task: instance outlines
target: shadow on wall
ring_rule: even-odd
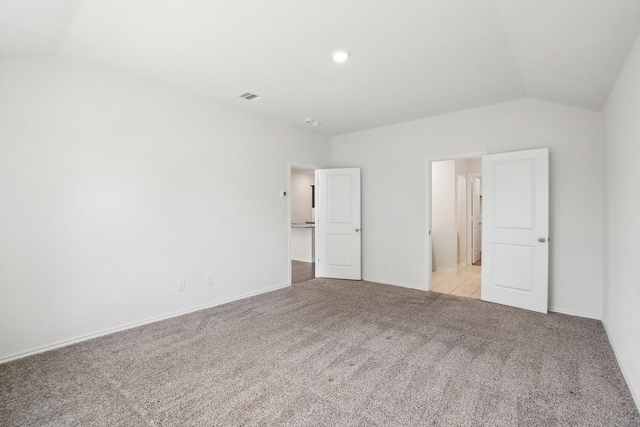
[[[431,242],[431,257],[432,273],[436,271],[435,255],[433,242]]]

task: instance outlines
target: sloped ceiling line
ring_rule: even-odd
[[[88,0],[6,0],[0,3],[0,58],[30,55],[59,54],[97,63],[116,70],[145,77],[306,128],[303,118],[312,117],[323,125],[312,130],[335,135],[527,97],[600,111],[640,29],[640,1],[628,0],[396,0],[301,2],[297,0],[226,1]],[[340,65],[331,61],[331,52],[343,48],[353,53],[349,61]],[[260,94],[264,99],[257,103],[246,103],[236,95],[246,91]]]

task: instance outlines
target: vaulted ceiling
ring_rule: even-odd
[[[244,108],[303,127],[305,117],[323,124],[313,130],[333,135],[527,97],[600,111],[640,29],[640,0],[176,0],[3,0],[0,4],[0,58],[30,55],[64,55],[92,62],[199,93],[226,104]],[[352,52],[349,62],[334,64],[330,54],[338,48]],[[249,102],[237,96],[245,91],[257,94],[263,99]]]

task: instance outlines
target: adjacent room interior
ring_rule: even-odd
[[[432,258],[431,290],[435,292],[479,299],[481,298],[481,283],[482,223],[481,208],[482,198],[481,187],[482,165],[480,158],[457,159],[431,161],[431,226]]]
[[[640,1],[416,0],[357,2],[352,1],[162,2],[147,0],[22,0],[0,2],[0,423],[4,425],[640,425],[640,275],[635,265],[640,254],[640,207],[635,170],[640,158]],[[535,282],[538,311],[492,302],[484,286],[515,300],[533,295]],[[329,216],[337,231],[329,238],[334,251],[316,251],[321,222]],[[515,177],[545,203],[530,204],[505,177]],[[496,221],[528,243],[494,241]],[[312,188],[311,169],[345,172]],[[543,160],[510,161],[507,154],[534,152]],[[313,195],[354,204],[315,206]],[[504,155],[498,177],[484,162]],[[508,267],[493,271],[497,253]],[[331,273],[315,274],[328,262]]]
[[[290,193],[289,197],[290,203],[291,227],[290,245],[291,267],[291,284],[297,284],[315,278],[315,252],[316,248],[315,239],[315,170],[310,168],[290,167]]]

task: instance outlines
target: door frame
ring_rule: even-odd
[[[293,168],[309,170],[314,171],[314,182],[315,180],[315,170],[323,168],[315,165],[293,162],[289,161],[287,164],[287,185],[286,190],[287,194],[284,198],[286,203],[287,217],[286,215],[287,223],[287,265],[288,285],[292,286],[291,250],[291,219],[292,215],[291,194],[291,176]],[[318,255],[317,247],[318,243],[317,234],[317,228],[314,228],[315,238],[315,256],[317,260],[317,253]],[[314,203],[317,209],[317,197]]]
[[[478,152],[472,152],[429,157],[425,161],[425,213],[426,223],[425,246],[426,261],[425,264],[425,289],[429,292],[432,288],[431,278],[432,268],[432,246],[431,241],[432,219],[432,202],[431,198],[432,192],[432,162],[451,160],[460,160],[481,157],[490,153],[487,151],[480,151]]]
[[[471,242],[472,242],[473,231],[471,222],[472,202],[472,189],[471,187],[473,178],[479,177],[479,178],[483,177],[481,172],[479,173],[471,173],[467,174],[467,215],[466,219],[467,229],[467,260],[472,262],[467,265],[473,265],[473,250]]]

